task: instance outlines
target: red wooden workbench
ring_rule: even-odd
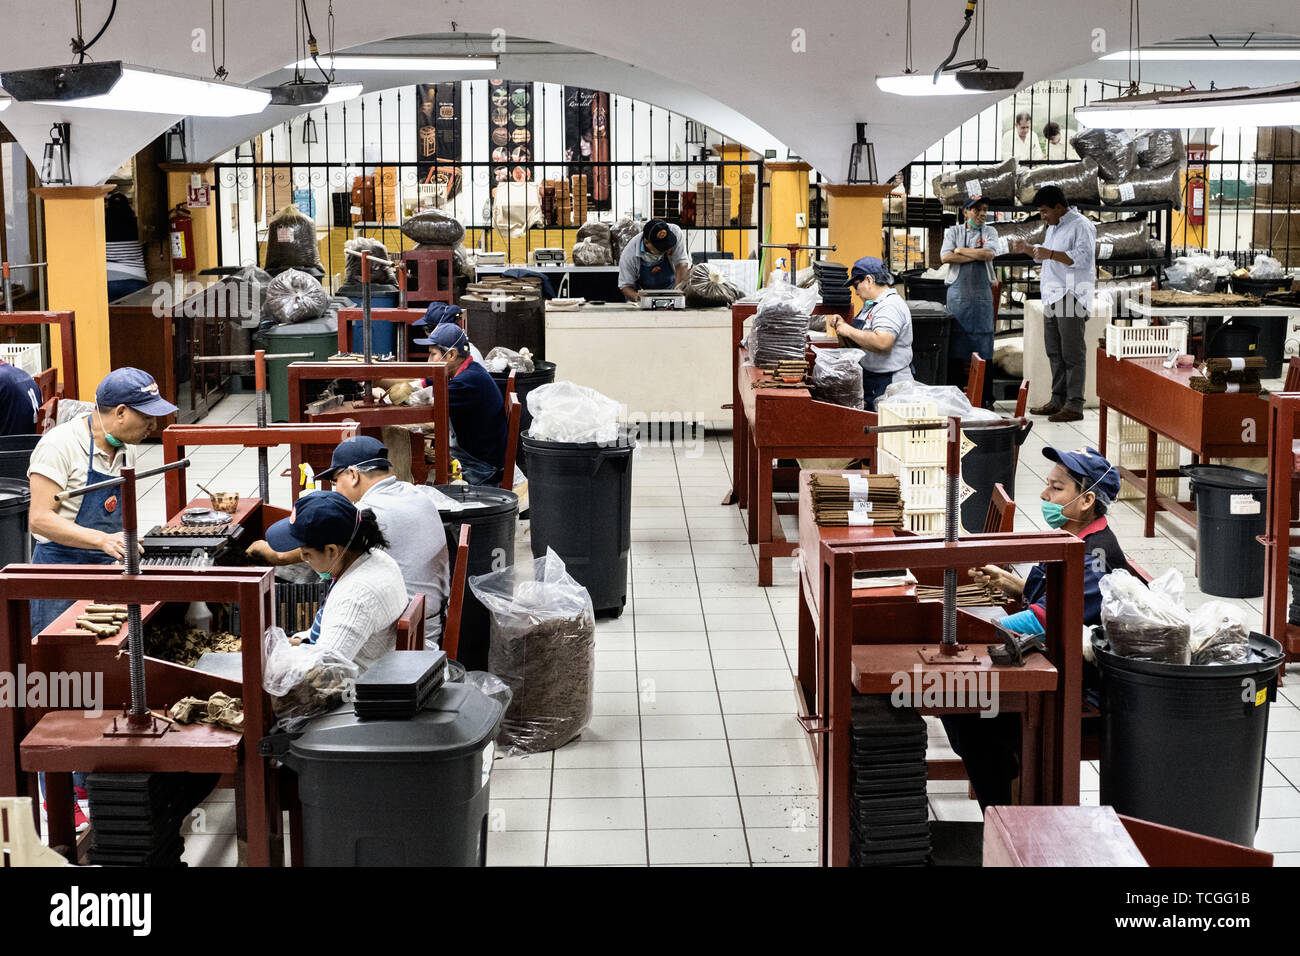
[[[895,674],[977,669],[997,673],[999,710],[1023,713],[1021,802],[1072,805],[1078,804],[1082,696],[1083,542],[1065,532],[973,535],[951,544],[935,538],[893,537],[887,529],[816,528],[806,536],[801,521],[801,538],[817,541],[817,551],[803,550],[800,559],[798,672],[795,679],[799,721],[810,735],[819,782],[822,865],[842,866],[849,864],[850,782],[849,731],[852,693],[890,693],[895,687]],[[909,588],[852,589],[853,571],[911,569],[919,577],[951,567],[960,571],[986,563],[1046,562],[1049,612],[1047,656],[1032,655],[1026,667],[926,664],[918,654],[918,645],[939,641],[943,608],[939,601],[917,601]],[[989,623],[973,612],[958,609],[958,639],[976,649],[1000,642]],[[971,712],[970,707],[933,710],[933,714]]]
[[[16,312],[0,313],[0,328],[6,329],[8,335],[12,335],[12,327],[19,325],[53,325],[58,327],[62,362],[63,381],[51,385],[55,392],[69,399],[78,399],[79,393],[75,333],[75,313],[71,311],[45,311],[41,312]],[[47,398],[42,388],[42,398]]]
[[[109,603],[151,603],[164,594],[182,595],[184,600],[238,604],[242,631],[248,636],[242,656],[242,681],[230,681],[169,665],[187,676],[184,693],[201,692],[209,686],[243,698],[246,735],[210,730],[192,732],[171,728],[159,738],[103,737],[107,717],[87,719],[82,711],[34,712],[24,708],[0,708],[0,795],[36,796],[35,772],[48,770],[48,810],[50,845],[73,845],[74,839],[71,771],[146,772],[212,772],[234,775],[241,828],[247,835],[249,864],[263,867],[281,859],[279,789],[256,745],[270,729],[272,712],[262,688],[260,637],[273,620],[273,574],[270,568],[141,569],[140,575],[127,576],[113,566],[11,565],[0,571],[0,672],[91,669],[104,675],[106,704],[112,690],[128,681],[129,658],[112,650],[112,642],[125,640],[124,636],[89,642],[96,654],[71,651],[59,659],[26,636],[30,633],[29,599],[86,599]],[[148,701],[155,711],[170,706],[173,689],[154,679],[158,669],[146,658]]]
[[[1268,401],[1268,488],[1266,530],[1262,539],[1265,549],[1265,571],[1266,579],[1263,620],[1265,633],[1281,643],[1292,661],[1300,657],[1300,627],[1290,623],[1288,597],[1290,548],[1300,543],[1300,535],[1296,534],[1297,500],[1300,478],[1300,391],[1270,394]]]
[[[1268,404],[1257,394],[1205,394],[1190,388],[1189,380],[1197,372],[1191,368],[1165,369],[1161,358],[1114,359],[1099,348],[1096,353],[1096,385],[1100,405],[1099,450],[1104,457],[1107,453],[1107,408],[1111,408],[1147,427],[1146,468],[1140,471],[1117,466],[1122,479],[1130,482],[1145,495],[1145,537],[1154,537],[1156,512],[1163,510],[1194,527],[1197,519],[1191,503],[1181,503],[1157,490],[1156,477],[1178,476],[1178,470],[1157,468],[1157,436],[1162,436],[1193,452],[1195,462],[1207,457],[1261,457],[1266,454]]]
[[[420,424],[432,421],[435,425],[434,444],[435,453],[434,484],[447,484],[450,480],[450,433],[446,367],[439,364],[415,363],[373,363],[369,365],[347,362],[293,362],[287,368],[289,412],[291,422],[357,422],[363,433],[382,439],[382,428],[387,425]],[[344,379],[364,383],[368,396],[371,383],[385,379],[410,379],[427,378],[432,379],[433,403],[427,406],[395,406],[367,400],[348,402],[329,411],[307,415],[306,408],[312,393],[310,383]],[[416,484],[424,484],[428,477],[422,439],[412,447],[412,472]],[[328,456],[311,462],[316,471],[328,467]]]
[[[363,320],[364,310],[356,308],[338,310],[338,348],[340,353],[361,352],[361,324]],[[372,308],[371,313],[372,321],[385,321],[408,326],[424,318],[426,309]],[[408,354],[408,359],[415,361],[427,358],[427,348],[423,353]],[[355,345],[353,331],[354,324],[356,326]],[[404,328],[399,334],[406,334]]]

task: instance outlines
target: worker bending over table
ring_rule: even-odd
[[[504,399],[498,386],[484,366],[472,358],[467,334],[451,320],[433,328],[428,338],[416,339],[415,344],[429,347],[429,364],[443,364],[447,368],[451,458],[459,462],[464,480],[471,485],[497,485],[503,477],[508,430]],[[395,378],[380,381],[376,394],[404,382]],[[431,386],[431,379],[409,383],[417,387]]]
[[[1085,447],[1072,452],[1049,447],[1043,449],[1043,455],[1054,463],[1040,498],[1043,518],[1052,529],[1063,529],[1084,540],[1086,547],[1084,566],[1084,626],[1090,627],[1101,624],[1101,577],[1118,569],[1132,572],[1105,515],[1121,489],[1118,471],[1094,449]],[[1008,713],[989,718],[976,715],[945,716],[941,718],[953,749],[961,757],[981,808],[1012,802],[1011,782],[1019,775],[1020,715]],[[1040,562],[1023,579],[1008,570],[991,565],[969,572],[979,583],[998,585],[1008,597],[1019,600],[1024,609],[999,621],[1005,628],[1019,634],[1044,635],[1046,619],[1046,570]],[[1065,636],[1069,639],[1081,639],[1082,635]]]
[[[691,267],[689,255],[680,228],[661,219],[652,219],[644,226],[641,238],[627,244],[620,255],[618,281],[621,292],[628,301],[637,302],[640,290],[660,290],[684,286]]]
[[[910,380],[914,377],[913,358],[913,327],[910,309],[902,296],[893,288],[894,278],[880,258],[863,256],[854,263],[847,283],[863,302],[863,307],[850,323],[834,313],[827,317],[827,330],[866,351],[860,362],[863,372],[865,410],[874,410],[876,401],[891,383]]]
[[[393,474],[387,448],[377,439],[367,436],[355,436],[340,443],[333,452],[330,468],[319,473],[317,477],[331,482],[334,488],[356,506],[372,510],[387,541],[387,551],[400,568],[408,598],[422,593],[425,597],[426,639],[435,643],[441,635],[449,586],[449,565],[447,545],[432,488],[401,481]],[[300,547],[284,553],[277,552],[265,541],[257,541],[247,550],[249,556],[275,566],[294,564],[304,560]]]
[[[281,553],[297,551],[322,579],[331,583],[310,629],[291,636],[291,644],[315,644],[337,653],[355,664],[362,673],[396,646],[396,625],[407,605],[407,592],[400,568],[386,550],[389,546],[373,510],[359,509],[338,491],[314,491],[297,499],[288,517],[267,528],[266,541],[270,547]]]
[[[175,413],[178,408],[161,397],[154,377],[141,370],[124,366],[109,373],[95,391],[95,411],[47,430],[34,449],[27,471],[30,487],[29,528],[36,542],[31,559],[35,564],[106,565],[124,560],[124,537],[118,485],[93,491],[77,497],[54,500],[59,492],[74,491],[120,476],[123,468],[135,466],[135,446],[154,432],[157,417]],[[33,600],[29,606],[33,637],[45,629],[75,602],[62,600]],[[89,825],[80,801],[87,800],[83,774],[73,774],[78,802],[74,817],[78,831]]]

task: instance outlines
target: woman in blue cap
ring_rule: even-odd
[[[913,328],[910,310],[902,296],[893,288],[894,278],[880,258],[863,256],[855,262],[847,283],[865,304],[851,323],[834,314],[828,317],[827,328],[866,352],[860,363],[863,371],[864,408],[874,410],[876,401],[893,382],[911,380],[913,376]]]
[[[971,354],[976,353],[987,362],[991,362],[994,348],[994,305],[992,287],[995,277],[992,263],[995,255],[1007,252],[1006,247],[993,228],[985,224],[988,208],[987,201],[977,195],[964,203],[965,221],[948,228],[944,235],[940,260],[948,266],[946,305],[954,320],[949,337],[949,383],[964,389],[968,377]],[[982,404],[990,408],[992,396],[992,370],[985,374]]]
[[[389,547],[372,510],[358,508],[338,491],[316,491],[298,498],[289,515],[267,529],[266,542],[279,553],[300,549],[302,557],[322,579],[331,582],[326,597],[309,631],[292,636],[294,644],[311,643],[333,650],[354,663],[362,673],[396,646],[396,623],[408,603],[405,584],[397,563],[383,550]]]
[[[124,560],[123,518],[116,486],[57,501],[55,495],[119,477],[123,468],[135,466],[134,446],[154,433],[157,417],[176,413],[176,406],[162,398],[153,376],[141,370],[124,366],[111,372],[95,389],[95,411],[47,430],[33,451],[27,472],[30,485],[29,528],[36,541],[31,560],[36,564],[105,565]],[[74,603],[57,600],[34,600],[30,606],[31,631],[35,637]],[[78,801],[75,816],[78,830],[88,825],[80,801],[87,799],[82,774],[73,774]]]
[[[1071,452],[1047,446],[1042,455],[1054,463],[1040,497],[1041,514],[1049,527],[1068,531],[1085,541],[1084,582],[1084,625],[1092,626],[1101,624],[1100,579],[1114,570],[1132,571],[1104,514],[1121,489],[1118,471],[1094,449],[1087,446]],[[981,808],[1012,802],[1012,781],[1018,776],[1021,729],[1019,714],[1003,713],[989,719],[978,715],[941,717],[953,749],[961,756]],[[1023,579],[1008,570],[991,565],[971,571],[971,576],[981,583],[998,585],[1008,596],[1019,600],[1024,609],[998,622],[1015,633],[1035,635],[1046,634],[1046,569],[1040,562]]]

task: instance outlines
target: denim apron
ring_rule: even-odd
[[[991,362],[994,346],[994,314],[991,283],[984,262],[962,264],[958,267],[957,278],[947,289],[947,308],[955,319],[950,332],[949,356],[968,360],[972,352]],[[981,235],[975,247],[982,249],[984,242]],[[967,229],[965,238],[969,240],[971,230]]]
[[[675,271],[669,260],[668,254],[664,254],[656,263],[647,263],[643,257],[639,258],[639,283],[638,288],[644,290],[659,290],[671,288],[675,283]]]
[[[110,487],[83,494],[75,523],[80,527],[112,534],[122,532],[122,519],[118,498],[118,487]],[[104,565],[116,563],[113,558],[101,551],[67,546],[52,542],[37,542],[32,555],[33,564],[62,564]],[[31,627],[34,636],[47,627],[75,602],[60,600],[35,600],[30,602]],[[85,484],[91,485],[117,476],[97,472],[94,467],[94,445],[92,432]],[[90,416],[86,416],[87,427],[90,431]]]

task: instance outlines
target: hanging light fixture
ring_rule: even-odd
[[[334,83],[334,15],[331,0],[327,15],[327,35],[331,68],[327,71],[320,62],[318,44],[312,28],[305,0],[292,0],[295,20],[295,54],[307,53],[305,57],[300,55],[291,66],[294,71],[294,78],[269,90],[272,105],[309,106],[332,104],[354,98],[362,92],[362,84],[358,82]],[[308,80],[305,71],[316,67],[320,72],[324,80]]]
[[[989,69],[984,53],[983,29],[984,17],[980,18],[980,32],[976,39],[975,58],[954,63],[961,40],[974,21],[979,0],[967,0],[964,22],[955,38],[949,55],[931,75],[915,72],[912,62],[911,0],[907,4],[905,46],[905,67],[902,75],[876,76],[876,85],[881,91],[893,94],[915,96],[968,95],[1017,89],[1023,80],[1023,72]]]
[[[856,141],[851,148],[849,167],[846,182],[850,184],[874,184],[878,182],[874,150],[874,144],[866,140],[868,123],[856,123]]]
[[[45,144],[40,178],[44,186],[58,186],[71,185],[72,181],[70,169],[70,123],[54,123],[50,131],[50,140]]]
[[[302,143],[305,145],[312,145],[318,142],[316,123],[312,117],[308,114],[303,121],[302,136]]]
[[[1128,95],[1112,99],[1096,101],[1074,109],[1075,119],[1080,125],[1091,128],[1202,128],[1282,126],[1300,125],[1300,83],[1293,82],[1263,89],[1245,87],[1208,91],[1163,92]]]
[[[188,162],[185,134],[185,125],[183,120],[171,126],[164,136],[164,154],[168,163],[184,163]]]

